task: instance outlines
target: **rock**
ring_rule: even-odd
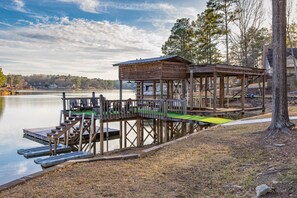
[[[263,195],[265,195],[270,192],[272,192],[272,190],[269,186],[265,184],[262,184],[256,187],[256,191],[257,197],[259,197]]]

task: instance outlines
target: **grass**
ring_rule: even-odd
[[[293,131],[292,137],[278,140],[277,143],[284,143],[285,147],[276,147],[273,142],[268,141],[264,137],[268,123],[261,124],[228,126],[222,126],[198,132],[189,138],[171,144],[144,158],[124,161],[105,161],[76,164],[63,169],[32,180],[7,190],[0,192],[0,197],[133,197],[255,197],[255,186],[265,183],[275,188],[275,193],[269,197],[288,197],[297,193],[297,160],[296,156],[297,150],[297,130]],[[282,171],[269,172],[276,169]]]

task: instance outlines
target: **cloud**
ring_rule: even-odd
[[[69,3],[74,3],[78,5],[80,9],[86,12],[94,13],[98,13],[99,5],[100,5],[99,0],[59,0],[57,1]]]
[[[25,8],[25,4],[23,0],[12,0],[13,5],[15,10],[22,12],[26,12]]]
[[[57,74],[69,74],[83,76],[104,78],[105,79],[118,79],[117,68],[111,66],[112,64],[123,61],[139,58],[145,58],[161,55],[161,46],[169,35],[169,31],[151,31],[126,25],[104,21],[101,22],[82,19],[76,19],[60,18],[51,23],[47,22],[42,22],[22,28],[5,30],[0,30],[0,64],[5,73],[13,73],[30,74],[34,73]]]
[[[101,3],[101,7],[105,7],[106,11],[109,8],[123,10],[144,11],[153,14],[147,14],[150,15],[144,18],[140,18],[139,17],[138,22],[143,22],[150,23],[155,27],[165,29],[163,28],[168,28],[168,25],[172,25],[176,20],[178,18],[186,18],[195,19],[199,11],[195,8],[193,7],[181,6],[177,6],[172,4],[166,3],[123,3],[107,2],[105,3]]]

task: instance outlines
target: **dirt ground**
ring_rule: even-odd
[[[267,123],[262,124],[227,126],[221,126],[198,132],[190,137],[167,146],[146,157],[133,160],[111,161],[102,161],[76,164],[60,170],[29,181],[25,183],[4,191],[0,192],[0,197],[255,197],[255,186],[265,183],[275,190],[265,197],[297,197],[297,129],[292,130],[292,136],[272,141],[265,138]]]

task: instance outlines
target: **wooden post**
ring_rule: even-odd
[[[189,125],[189,132],[190,134],[194,132],[194,125],[195,124],[191,123]]]
[[[63,110],[65,113],[66,109],[66,101],[65,92],[62,93],[63,101]]]
[[[241,101],[242,115],[244,113],[244,109],[245,99],[245,74],[243,74],[241,82]]]
[[[160,99],[163,99],[163,82],[161,78],[160,81]]]
[[[156,130],[157,134],[156,135],[157,142],[159,145],[160,141],[160,134],[159,123],[159,119],[156,119]]]
[[[182,123],[182,136],[186,135],[187,133],[187,123],[183,122]]]
[[[225,95],[224,91],[225,93],[224,88],[225,90],[224,85],[225,87],[224,82],[224,77],[222,74],[220,77],[220,106],[221,108],[224,107],[224,93]]]
[[[157,120],[153,119],[153,128],[154,138],[153,143],[155,144],[157,141],[157,136],[156,125],[156,121]]]
[[[208,101],[207,103],[208,99],[207,101],[208,97],[207,99],[208,84],[208,77],[205,77],[205,107],[209,106],[207,105]]]
[[[264,114],[265,110],[265,82],[266,78],[265,80],[265,74],[263,74],[263,78],[262,93],[262,111]]]
[[[170,84],[170,98],[173,99],[174,95],[174,80],[172,80]]]
[[[108,153],[109,148],[108,150],[109,146],[109,129],[108,122],[106,122],[106,129],[107,127],[106,136],[106,150]]]
[[[214,83],[213,81],[214,85],[213,88],[214,86],[213,95],[213,111],[216,112],[216,101],[217,97],[216,99],[217,95],[217,92],[216,94],[217,90],[217,73],[215,70],[214,75]]]
[[[170,86],[169,88],[170,84],[169,86],[170,83],[168,79],[166,83],[167,90],[167,94],[166,98],[169,99],[170,97]]]
[[[163,121],[161,120],[159,120],[159,143],[163,143]]]
[[[153,84],[153,99],[156,99],[156,81],[154,79]]]
[[[168,122],[166,121],[164,121],[164,127],[165,131],[164,138],[164,142],[168,142],[169,140],[169,135]]]
[[[93,146],[93,152],[95,156],[96,153],[96,140],[97,134],[96,123],[97,119],[94,119],[94,126],[93,127],[94,131]]]
[[[120,82],[119,86],[121,87],[119,87],[120,91],[119,96],[120,101],[122,101],[122,80],[120,80],[119,84]]]
[[[89,151],[87,152],[91,152],[92,142],[92,140],[94,132],[94,114],[92,113],[90,122],[89,137]]]
[[[186,97],[186,80],[188,79],[183,79],[182,82],[182,99],[185,99]]]
[[[200,98],[199,107],[202,108],[203,99],[202,96],[202,92],[203,84],[202,79],[204,78],[200,77],[200,83],[199,92]]]
[[[139,118],[137,118],[137,125],[136,123],[137,127],[137,147],[140,147],[141,145],[141,119]]]
[[[103,155],[104,151],[104,124],[103,120],[100,120],[100,154]]]
[[[124,121],[120,121],[120,128],[119,139],[120,149],[124,148],[123,147],[122,142],[123,144],[123,124],[122,126],[123,122]]]
[[[124,148],[127,148],[127,121],[124,121]]]
[[[194,92],[193,87],[193,70],[190,70],[190,102],[189,100],[190,104],[190,110],[193,110],[193,90]]]
[[[143,99],[144,97],[144,88],[143,90],[144,82],[142,81],[140,82],[141,90],[140,88],[141,94],[140,92],[141,96],[140,98]]]
[[[80,134],[79,141],[79,151],[82,151],[82,138],[84,130],[84,118],[85,114],[83,112],[82,117],[80,123],[80,132],[79,136]]]

